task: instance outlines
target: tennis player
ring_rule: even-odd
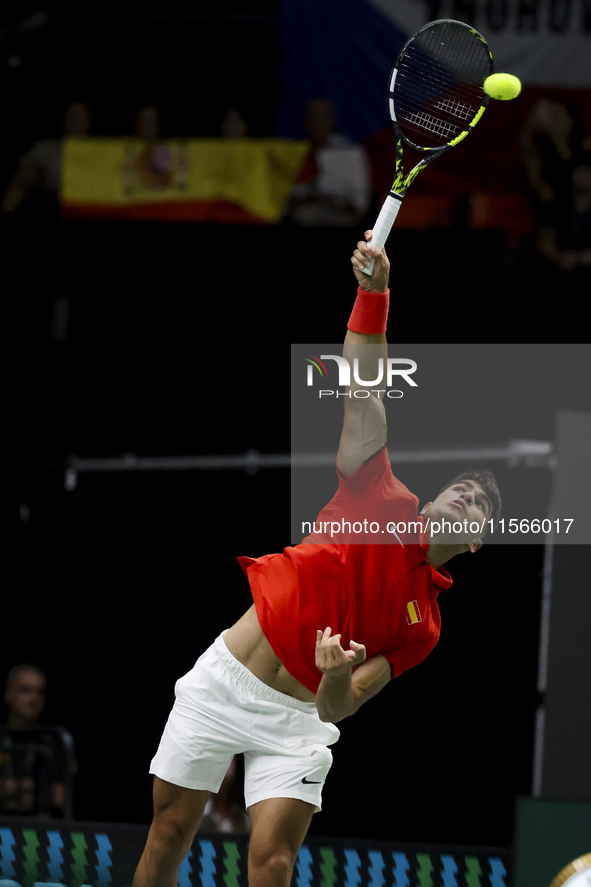
[[[179,867],[191,847],[210,793],[217,793],[234,754],[245,753],[245,802],[251,821],[248,873],[250,887],[288,887],[297,856],[314,814],[321,810],[322,790],[333,760],[330,748],[340,737],[336,724],[354,714],[393,679],[423,660],[439,640],[440,622],[437,595],[453,583],[444,565],[457,554],[477,551],[483,543],[479,536],[461,535],[448,542],[429,532],[427,523],[443,518],[482,522],[498,515],[501,503],[496,483],[490,471],[470,471],[451,482],[418,515],[418,498],[393,476],[386,448],[386,419],[382,392],[359,398],[353,392],[345,400],[344,424],[337,458],[338,492],[318,517],[319,522],[352,514],[396,525],[383,544],[353,544],[316,532],[282,553],[238,559],[249,580],[254,603],[239,621],[222,633],[175,686],[175,702],[150,769],[153,776],[154,817],[132,887],[176,887]],[[344,356],[351,362],[358,358],[360,379],[377,379],[377,361],[388,353],[385,335],[389,295],[389,262],[385,252],[371,248],[371,230],[350,257],[359,288],[346,333]],[[371,278],[360,270],[376,257]],[[415,521],[418,531],[406,528]]]

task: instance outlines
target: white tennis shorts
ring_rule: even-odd
[[[245,772],[244,787],[246,808],[262,800],[281,797],[300,799],[313,805],[316,813],[320,811],[322,789],[333,760],[329,747],[339,739],[340,731],[334,724],[321,722],[314,702],[304,702],[277,691],[262,682],[230,653],[223,639],[226,629],[199,658],[192,670],[178,680],[175,686],[175,701],[149,772],[175,785],[217,793],[234,755],[244,753]]]

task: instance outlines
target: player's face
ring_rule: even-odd
[[[460,521],[468,527],[473,523],[483,528],[477,533],[471,532],[461,535],[457,542],[466,542],[475,538],[483,538],[488,528],[487,522],[492,512],[492,505],[480,484],[473,480],[466,480],[458,482],[445,490],[431,503],[423,509],[422,514],[430,518],[431,522],[446,520],[450,522]]]
[[[476,522],[488,519],[492,510],[491,504],[480,484],[472,480],[465,480],[457,483],[443,492],[437,500],[442,499],[442,504],[448,513],[463,514],[462,521],[465,517],[471,522]]]

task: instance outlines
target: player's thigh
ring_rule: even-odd
[[[255,870],[278,862],[293,867],[312,820],[316,807],[312,804],[299,799],[285,798],[270,798],[256,803],[248,807],[251,823],[249,854],[249,874],[253,874]]]
[[[173,842],[177,840],[184,845],[192,841],[202,818],[205,807],[210,795],[209,791],[186,788],[172,784],[154,775],[153,793],[154,809],[154,825]]]

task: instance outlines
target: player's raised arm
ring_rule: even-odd
[[[360,240],[351,258],[352,267],[359,285],[358,295],[348,325],[343,354],[351,369],[351,386],[346,390],[343,428],[337,458],[337,465],[342,477],[351,477],[363,463],[386,444],[386,424],[385,409],[382,402],[385,393],[386,379],[387,345],[385,333],[389,299],[388,281],[390,265],[385,250],[379,251],[371,247],[372,231],[365,231],[366,242]],[[361,269],[373,259],[375,263],[370,278]],[[382,380],[375,384],[360,384],[373,382],[380,377],[380,359],[382,363]],[[355,365],[357,370],[357,382],[354,371]]]

